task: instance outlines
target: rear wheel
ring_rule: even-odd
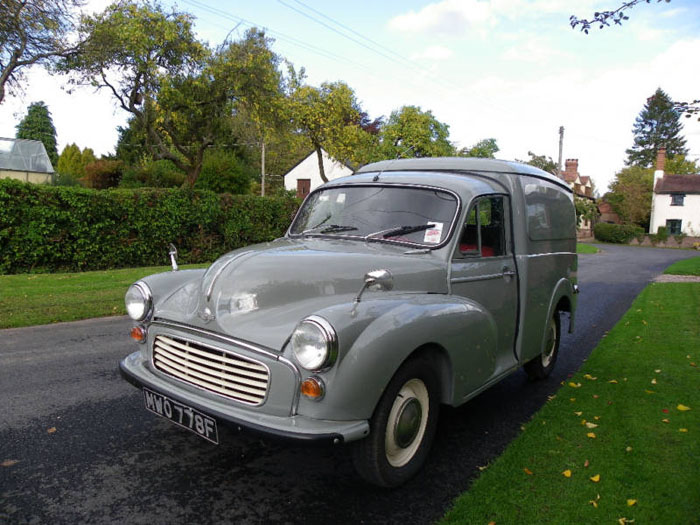
[[[545,342],[541,354],[524,365],[524,368],[529,377],[534,380],[543,379],[549,376],[555,365],[558,354],[561,331],[560,313],[557,311],[550,320],[547,329]]]
[[[438,379],[430,363],[424,359],[412,359],[404,364],[393,377],[381,398],[370,421],[370,436],[356,443],[353,449],[353,461],[358,472],[365,480],[377,485],[388,487],[400,485],[416,474],[424,464],[434,437],[439,407],[438,396]]]

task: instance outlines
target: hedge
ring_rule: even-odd
[[[269,241],[284,234],[299,204],[296,199],[223,194],[219,195],[209,191],[158,188],[97,190],[71,187],[39,186],[11,180],[0,180],[0,273],[38,272],[63,270],[76,271],[163,264],[168,264],[167,247],[172,241],[178,248],[182,262],[193,263],[210,261],[230,250],[250,244]]]
[[[640,237],[644,235],[644,229],[636,225],[599,223],[594,226],[594,233],[595,239],[604,242],[626,244],[636,237]]]

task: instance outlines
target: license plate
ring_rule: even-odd
[[[210,442],[218,445],[218,434],[216,420],[190,407],[179,402],[145,388],[143,389],[145,404],[146,409],[156,414],[169,420],[177,425],[189,430]]]

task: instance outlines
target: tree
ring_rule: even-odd
[[[679,175],[698,174],[700,173],[700,167],[697,162],[686,159],[686,157],[681,155],[676,155],[667,159],[665,165],[665,172],[671,174]]]
[[[654,94],[650,97],[637,118],[633,127],[634,141],[632,148],[626,150],[627,156],[626,165],[636,165],[647,168],[653,167],[655,162],[658,149],[663,146],[669,156],[680,155],[686,155],[688,151],[685,147],[686,140],[680,135],[682,128],[679,114],[674,108],[673,102],[664,91],[658,88]]]
[[[83,4],[83,0],[3,0],[0,9],[0,104],[4,101],[5,95],[21,89],[25,70],[35,64],[50,65],[59,57],[64,56],[76,49],[76,45],[70,45],[67,36],[74,28],[74,21],[72,13],[75,9]]]
[[[558,164],[550,157],[543,155],[537,155],[529,150],[527,154],[531,157],[529,161],[518,160],[518,162],[522,162],[536,167],[542,170],[555,175],[558,173]]]
[[[574,15],[570,16],[570,26],[575,29],[579,25],[581,30],[587,34],[593,24],[599,24],[600,29],[610,25],[610,21],[617,25],[621,25],[623,21],[629,19],[625,11],[638,4],[643,2],[651,4],[651,0],[629,0],[623,2],[620,6],[615,9],[595,12],[592,18],[588,19],[580,19]],[[670,0],[663,0],[669,4]],[[656,0],[659,4],[662,0]]]
[[[438,121],[433,115],[431,111],[422,111],[418,106],[405,106],[392,112],[381,133],[381,150],[384,158],[402,158],[448,156],[456,154],[454,147],[449,141],[449,125]]]
[[[63,185],[67,185],[75,183],[80,179],[84,178],[86,174],[85,166],[97,160],[92,149],[88,148],[82,150],[74,143],[69,145],[65,146],[58,159],[56,169],[59,176],[59,184]]]
[[[480,141],[468,148],[467,147],[463,148],[458,152],[458,156],[468,157],[489,158],[495,158],[495,153],[500,151],[495,138],[488,138]]]
[[[253,174],[251,168],[236,155],[232,152],[221,149],[209,149],[204,157],[202,172],[195,184],[195,188],[206,189],[219,193],[243,194],[248,192],[251,182]]]
[[[342,82],[326,83],[317,88],[309,85],[302,85],[295,88],[290,95],[290,115],[295,127],[302,133],[307,136],[317,156],[320,175],[324,182],[328,181],[323,167],[322,154],[322,149],[326,150],[329,155],[342,162],[352,155],[352,143],[358,139],[360,130],[364,133],[359,126],[361,112],[353,90],[346,84]]]
[[[31,103],[28,108],[26,116],[17,124],[16,138],[23,139],[37,140],[43,143],[52,165],[56,167],[58,160],[58,155],[56,141],[56,131],[52,121],[50,111],[43,101]]]
[[[653,187],[653,170],[637,166],[631,166],[623,169],[615,175],[615,180],[609,185],[610,192],[605,195],[605,200],[610,203],[613,209],[624,222],[636,224],[648,230],[650,218]]]

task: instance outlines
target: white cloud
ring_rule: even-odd
[[[462,35],[471,27],[494,23],[493,8],[488,2],[476,0],[442,0],[444,1],[427,5],[417,12],[412,10],[407,13],[397,16],[389,21],[389,27],[395,30],[413,33],[425,33],[451,35]]]
[[[421,52],[413,55],[411,57],[412,60],[423,60],[440,61],[450,59],[453,55],[453,51],[447,47],[436,45],[438,46],[431,46],[427,48]]]
[[[554,58],[563,58],[568,57],[568,54],[562,51],[550,43],[538,37],[533,37],[517,43],[509,48],[502,54],[501,58],[505,60],[523,62],[538,63],[542,63]]]

